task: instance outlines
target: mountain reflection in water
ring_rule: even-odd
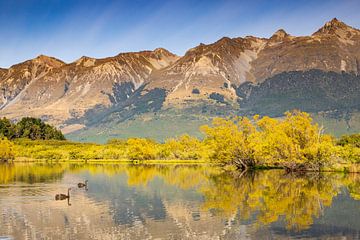
[[[350,239],[360,238],[360,175],[354,174],[324,173],[311,173],[303,175],[286,174],[279,170],[248,172],[243,174],[226,172],[216,167],[205,165],[142,165],[88,164],[2,164],[0,168],[0,236],[11,236],[16,239],[148,239],[152,238],[171,239],[247,239],[330,238],[344,237]],[[64,201],[54,201],[55,194],[67,192],[68,187],[72,187],[70,202],[70,206]],[[88,191],[77,188],[77,183],[85,181],[89,180]]]

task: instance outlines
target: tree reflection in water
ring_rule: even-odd
[[[15,182],[35,183],[46,182],[51,182],[62,178],[67,168],[67,165],[61,164],[49,164],[45,163],[41,164],[33,164],[5,163],[0,165],[0,184],[5,184]]]
[[[156,177],[163,179],[165,183],[184,189],[195,188],[204,198],[201,208],[229,218],[236,216],[238,221],[254,220],[258,225],[267,225],[279,221],[284,221],[288,229],[299,231],[310,227],[314,220],[323,214],[325,208],[331,206],[333,198],[339,194],[342,187],[346,187],[353,198],[359,200],[360,177],[355,174],[350,175],[335,173],[318,173],[312,172],[300,174],[290,174],[280,170],[237,172],[226,172],[216,167],[211,167],[206,165],[192,166],[157,165],[127,165],[117,166],[116,170],[111,166],[88,166],[108,173],[121,171],[127,174],[129,186],[145,186]]]
[[[132,165],[110,164],[1,164],[0,168],[0,184],[5,184],[13,182],[25,182],[29,183],[40,182],[51,182],[62,178],[65,172],[76,174],[85,171],[92,175],[104,174],[109,177],[119,175],[127,175],[127,187],[146,187],[157,178],[162,180],[164,184],[184,190],[192,189],[203,197],[198,202],[200,209],[239,223],[251,221],[260,227],[266,225],[277,222],[283,222],[289,230],[299,231],[309,228],[313,223],[315,219],[322,216],[326,208],[332,205],[333,198],[340,194],[343,189],[347,190],[353,199],[360,200],[360,176],[353,174],[348,175],[335,173],[308,173],[300,175],[288,174],[281,170],[276,170],[245,172],[227,172],[217,167],[206,165]],[[166,198],[168,193],[162,190],[159,197]]]
[[[201,189],[205,197],[204,209],[215,209],[226,215],[233,215],[239,212],[239,220],[249,220],[256,217],[258,224],[269,224],[281,220],[285,221],[287,228],[301,230],[309,227],[312,223],[314,218],[318,217],[323,213],[324,208],[331,205],[333,197],[338,194],[342,185],[342,178],[339,178],[334,175],[314,173],[299,176],[287,174],[281,171],[262,171],[258,172],[249,172],[239,177],[224,173],[216,176],[212,176],[211,185]]]

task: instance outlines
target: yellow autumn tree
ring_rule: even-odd
[[[127,157],[132,160],[145,160],[156,159],[158,150],[158,144],[154,141],[149,139],[133,138],[129,138],[126,143],[127,145]]]
[[[201,127],[206,136],[204,143],[209,145],[212,150],[210,157],[211,159],[224,164],[233,164],[238,167],[244,169],[260,165],[265,166],[276,166],[283,167],[291,171],[304,169],[318,170],[322,167],[335,161],[337,156],[337,151],[331,136],[323,134],[322,129],[318,125],[313,123],[309,114],[298,111],[286,112],[284,119],[275,119],[268,117],[261,118],[255,115],[252,121],[247,117],[226,120],[224,119],[214,119],[212,127],[207,126]]]
[[[254,147],[255,157],[259,163],[270,165],[278,165],[290,170],[304,168],[314,170],[320,170],[320,168],[334,161],[336,157],[336,149],[332,137],[328,135],[324,135],[321,128],[316,124],[313,123],[308,113],[295,111],[291,112],[287,112],[284,119],[280,120],[272,119],[267,116],[255,121],[258,131],[257,141],[253,143]]]
[[[1,138],[0,141],[0,162],[6,162],[14,159],[15,155],[14,151],[14,147],[13,143],[5,138]]]
[[[228,119],[216,118],[213,120],[212,127],[202,125],[201,130],[205,133],[206,137],[204,141],[204,144],[209,146],[210,155],[210,159],[218,162],[222,164],[233,164],[239,168],[245,169],[256,164],[254,159],[253,150],[251,146],[252,139],[256,131],[255,127],[248,118],[244,117],[245,118]]]
[[[203,151],[203,146],[200,140],[194,137],[188,136],[190,135],[185,134],[178,138],[175,138],[169,139],[163,144],[162,149],[162,158],[181,159],[189,160],[190,159],[196,160],[197,159],[203,158],[205,154],[205,151]]]

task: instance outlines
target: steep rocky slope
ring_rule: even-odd
[[[125,100],[140,87],[144,85],[151,73],[174,62],[178,57],[164,49],[156,49],[153,51],[146,51],[135,53],[128,53],[120,54],[114,57],[102,59],[95,59],[87,57],[82,57],[73,63],[58,65],[52,68],[46,69],[44,64],[44,70],[39,73],[40,69],[38,66],[34,71],[33,75],[27,75],[27,72],[21,75],[25,71],[22,65],[30,63],[37,62],[39,57],[33,60],[23,63],[20,67],[16,66],[11,67],[9,71],[13,71],[14,74],[1,81],[2,85],[6,90],[5,93],[11,92],[11,97],[6,97],[7,101],[3,105],[1,113],[12,118],[17,118],[24,115],[24,107],[26,110],[26,114],[44,118],[57,124],[61,124],[66,120],[73,118],[75,119],[84,115],[86,111],[98,107],[105,108]],[[11,81],[6,79],[15,79]]]
[[[171,103],[191,99],[208,98],[213,91],[225,96],[229,101],[234,100],[234,91],[233,86],[238,86],[245,82],[261,82],[279,73],[293,71],[304,71],[312,69],[319,69],[325,71],[360,73],[360,31],[348,26],[334,18],[311,36],[298,37],[291,36],[281,29],[268,39],[263,39],[254,37],[238,38],[223,38],[212,44],[206,45],[202,44],[190,50],[178,61],[166,68],[152,75],[149,87],[162,87],[168,90],[167,100]]]
[[[63,61],[47,56],[41,55],[36,58],[14,65],[8,69],[1,69],[0,74],[0,86],[1,90],[0,95],[0,109],[4,109],[5,107],[9,105],[13,102],[17,101],[16,97],[33,81],[41,78],[53,70],[60,67],[64,65]]]
[[[311,36],[299,37],[293,37],[285,34],[280,43],[274,43],[269,41],[262,51],[258,54],[258,58],[251,63],[253,73],[258,82],[262,82],[266,79],[282,72],[295,71],[305,71],[311,69],[318,69],[326,71],[332,71],[339,72],[344,71],[349,72],[360,73],[359,63],[360,59],[360,31],[353,28],[335,19],[331,20]]]
[[[214,43],[209,45],[202,44],[190,50],[181,58],[173,64],[151,76],[149,87],[147,88],[158,87],[166,88],[168,92],[167,99],[170,103],[175,103],[179,101],[183,101],[194,98],[202,98],[209,95],[213,92],[217,92],[226,96],[231,99],[235,97],[235,92],[231,85],[238,85],[247,81],[257,81],[250,72],[251,68],[250,62],[257,58],[257,54],[261,51],[267,41],[266,39],[261,39],[253,37],[239,38],[230,39],[225,37]]]

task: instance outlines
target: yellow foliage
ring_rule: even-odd
[[[149,139],[131,138],[126,140],[114,139],[103,145],[88,143],[77,143],[65,141],[32,141],[24,139],[15,140],[15,151],[5,150],[1,153],[11,158],[11,152],[15,152],[16,156],[25,158],[51,160],[87,160],[96,159],[119,160],[127,159],[132,160],[172,159],[187,160],[209,160],[213,163],[244,169],[255,167],[279,167],[291,170],[313,170],[317,171],[324,167],[334,164],[349,162],[355,163],[360,162],[360,148],[350,145],[335,146],[334,140],[331,136],[323,134],[322,128],[312,122],[309,114],[297,111],[285,113],[284,119],[276,119],[265,116],[261,118],[258,114],[251,119],[246,117],[237,117],[232,119],[214,118],[212,126],[202,126],[201,129],[206,137],[202,140],[186,135],[166,140],[163,144]],[[12,145],[5,139],[2,147],[12,150]]]
[[[243,165],[249,164],[249,165],[253,164],[253,150],[250,146],[252,139],[253,135],[256,131],[255,127],[253,126],[251,122],[248,118],[244,117],[245,118],[239,118],[232,120],[217,118],[213,119],[213,127],[204,126],[200,129],[206,134],[206,138],[203,142],[208,145],[211,150],[210,159],[214,160],[223,164],[233,163]]]
[[[203,148],[203,145],[201,141],[194,137],[192,137],[188,135],[184,135],[176,139],[168,139],[162,147],[163,155],[164,158],[181,159],[199,159],[204,158],[206,152]]]
[[[253,167],[260,165],[280,166],[292,170],[302,168],[317,170],[336,159],[336,148],[331,137],[322,133],[322,129],[316,124],[313,124],[309,114],[302,112],[295,111],[293,112],[287,112],[284,119],[280,120],[270,118],[266,116],[262,118],[255,116],[251,122],[247,117],[228,120],[220,119],[215,119],[213,123],[213,127],[205,126],[201,128],[206,135],[205,143],[211,145],[213,150],[210,158],[226,164],[234,164],[241,168]]]
[[[1,139],[0,140],[0,162],[4,162],[6,161],[13,160],[15,156],[14,150],[14,146],[12,142],[8,140],[6,139],[8,138],[3,138]]]
[[[342,159],[348,162],[355,163],[360,163],[360,149],[359,147],[355,147],[351,145],[347,145],[343,146],[339,146],[338,148],[338,151]]]
[[[131,138],[127,140],[127,157],[132,160],[145,160],[156,159],[157,153],[157,151],[156,142],[153,141],[148,139],[132,138]]]

